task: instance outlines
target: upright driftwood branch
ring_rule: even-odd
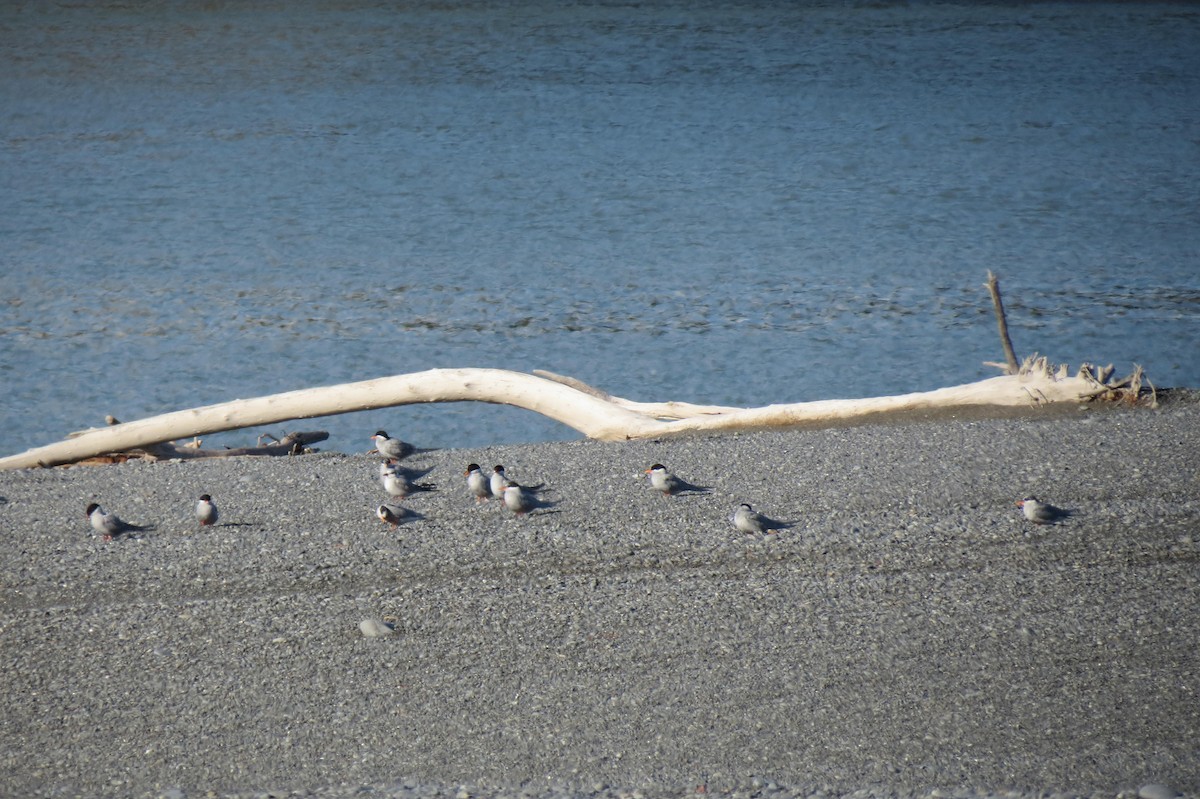
[[[1008,330],[1007,323],[997,279],[993,272],[988,270],[986,286],[990,294],[997,323],[1000,338],[1006,361],[1006,368],[1005,373],[1011,375],[1019,373],[1020,365],[1014,350]]]
[[[659,437],[697,431],[719,431],[832,423],[906,411],[976,406],[1027,406],[1036,404],[1086,401],[1117,388],[1100,384],[1088,369],[1072,377],[1051,368],[1045,359],[1030,359],[1019,373],[926,392],[862,399],[828,400],[745,409],[670,403],[638,403],[558,379],[497,369],[440,369],[222,403],[84,431],[70,439],[0,459],[0,470],[71,463],[99,455],[149,447],[193,436],[300,419],[417,403],[471,401],[511,405],[546,415],[594,439],[617,440]]]

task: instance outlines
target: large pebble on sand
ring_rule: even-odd
[[[375,637],[384,637],[396,634],[393,626],[382,620],[375,618],[371,618],[360,621],[359,628],[363,635],[370,638]]]
[[[1139,789],[1138,794],[1139,799],[1175,799],[1180,795],[1178,791],[1168,785],[1157,783],[1145,784]]]

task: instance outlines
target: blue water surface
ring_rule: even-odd
[[[1142,364],[1157,386],[1200,386],[1200,9],[1185,4],[507,3],[293,3],[261,6],[105,3],[0,7],[0,243],[0,455],[51,442],[110,413],[127,420],[204,404],[438,367],[473,366],[556,370],[633,399],[749,405],[922,391],[991,376],[1001,355],[984,282],[988,269],[1000,275],[1016,349],[1070,363]],[[329,449],[363,451],[379,426],[428,447],[577,438],[576,432],[530,412],[479,404],[440,404],[359,413],[268,428],[330,430]],[[211,443],[249,444],[250,431],[211,437]]]

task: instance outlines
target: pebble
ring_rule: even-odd
[[[1139,799],[1174,799],[1181,794],[1169,786],[1157,783],[1145,784],[1139,789],[1138,794]]]
[[[359,622],[359,628],[363,635],[369,638],[390,636],[396,634],[393,626],[377,618],[368,618]]]

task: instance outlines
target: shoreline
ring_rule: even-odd
[[[679,795],[696,791],[753,796],[843,795],[867,789],[884,796],[1065,792],[1075,795],[1133,796],[1149,785],[1200,795],[1200,658],[1193,643],[1200,638],[1200,400],[1184,391],[1160,408],[1084,410],[1043,418],[944,418],[619,443],[575,441],[419,452],[406,465],[429,467],[437,489],[402,502],[425,517],[392,531],[372,516],[383,497],[373,457],[324,453],[295,458],[237,458],[0,473],[0,521],[8,546],[0,560],[0,643],[11,690],[0,733],[11,744],[0,768],[2,793],[39,796],[353,795],[360,787],[389,796],[517,796]],[[502,463],[523,483],[545,482],[551,506],[522,519],[467,497],[461,473],[467,462]],[[152,531],[106,543],[90,536],[82,507],[91,500]],[[657,460],[713,492],[663,499],[648,489],[642,471]],[[795,525],[775,535],[744,536],[727,519],[738,501]],[[1064,523],[1040,528],[1024,522],[1013,502],[1031,492],[1075,512]],[[200,531],[190,514],[199,493],[213,494],[222,523]],[[366,639],[357,626],[368,618],[394,625],[394,635]]]

